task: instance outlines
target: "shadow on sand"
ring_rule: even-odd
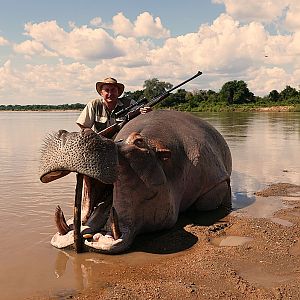
[[[168,230],[161,231],[142,235],[136,238],[130,250],[130,252],[136,251],[157,254],[171,254],[186,250],[190,248],[197,243],[198,239],[195,235],[185,230],[185,226],[189,225],[192,226],[211,226],[217,222],[222,223],[222,219],[231,212],[226,208],[221,207],[212,211],[201,212],[194,210],[190,210],[180,215],[178,220],[174,227]]]
[[[246,194],[237,192],[232,194],[232,208],[228,210],[228,207],[221,207],[212,211],[198,211],[194,209],[191,209],[180,215],[178,220],[174,227],[170,229],[153,233],[145,234],[137,237],[134,242],[129,251],[130,252],[138,251],[143,252],[157,254],[171,254],[186,250],[190,248],[197,243],[198,239],[196,236],[191,233],[186,231],[185,228],[187,225],[194,226],[204,226],[206,227],[211,226],[217,223],[221,224],[225,222],[224,218],[231,212],[252,205],[255,201],[255,197],[250,197]]]

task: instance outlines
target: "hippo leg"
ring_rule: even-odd
[[[218,207],[222,207],[227,209],[230,211],[232,206],[231,205],[231,190],[230,183],[226,181],[223,181],[217,185],[212,189],[208,192],[200,197],[199,198],[194,204],[194,206],[197,210],[202,211],[207,211],[217,209]]]

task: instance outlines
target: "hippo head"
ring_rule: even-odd
[[[169,150],[144,138],[138,132],[133,132],[124,140],[116,142],[98,135],[91,130],[83,130],[79,132],[69,132],[61,130],[46,139],[41,153],[40,174],[40,180],[44,183],[50,182],[73,172],[83,175],[83,191],[79,191],[82,202],[80,206],[81,218],[78,234],[75,229],[75,216],[76,206],[74,210],[74,219],[66,221],[62,211],[58,205],[55,212],[55,219],[58,231],[51,240],[51,244],[58,248],[72,247],[79,234],[85,249],[106,253],[117,253],[122,252],[129,248],[138,233],[155,230],[161,227],[169,227],[170,218],[172,209],[166,204],[165,199],[161,199],[162,195],[166,198],[168,186],[163,166],[168,160],[170,156]]]

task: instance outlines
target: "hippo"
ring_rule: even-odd
[[[144,115],[140,115],[126,124],[113,139],[106,138],[89,129],[78,132],[69,132],[62,130],[47,137],[41,150],[40,179],[45,184],[74,172],[83,176],[83,185],[80,228],[79,234],[83,240],[84,249],[109,254],[121,253],[129,249],[137,235],[144,233],[170,229],[176,224],[179,214],[189,209],[204,211],[214,210],[222,206],[231,209],[231,193],[230,178],[232,170],[231,152],[223,136],[209,123],[190,113],[171,110],[154,110]],[[52,238],[51,243],[54,247],[65,248],[74,246],[74,230],[73,219],[66,221],[61,208],[57,206],[55,216],[58,231]]]

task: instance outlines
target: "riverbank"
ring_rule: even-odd
[[[267,189],[256,193],[256,204],[261,214],[262,208],[261,204],[270,202],[269,208],[279,201],[283,205],[269,217],[259,217],[251,215],[251,210],[247,211],[247,207],[241,210],[235,211],[215,222],[216,215],[206,213],[186,214],[181,217],[176,227],[169,231],[145,236],[138,238],[131,251],[136,255],[134,260],[127,260],[125,264],[121,254],[113,257],[113,264],[111,259],[101,255],[99,262],[81,259],[78,266],[83,270],[83,278],[90,283],[89,287],[77,293],[68,291],[48,297],[36,297],[30,299],[75,299],[80,300],[125,299],[129,300],[138,299],[258,299],[299,299],[300,247],[299,233],[300,229],[300,186],[282,183],[272,185]],[[67,254],[74,260],[77,255]]]
[[[205,105],[190,110],[190,111],[195,112],[249,112],[296,112],[300,111],[300,105],[272,105],[268,106],[264,105],[242,104],[244,105],[214,105],[216,106]],[[181,110],[185,110],[179,107],[177,109]]]
[[[261,112],[289,112],[298,111],[299,107],[298,109],[297,106],[283,106],[279,105],[277,106],[272,106],[262,107],[258,107],[248,108],[250,109],[246,111]],[[240,112],[241,111],[245,111],[245,108],[241,108]],[[238,111],[240,110],[235,110]]]
[[[300,111],[300,107],[296,105],[291,105],[285,106],[281,105],[275,106],[262,106],[236,105],[231,106],[205,106],[205,108],[199,109],[184,110],[189,112],[206,112],[204,111],[211,112],[293,112]],[[79,112],[83,109],[6,109],[0,109],[0,112]],[[183,110],[182,108],[178,107],[179,108],[175,108],[179,110]],[[174,108],[168,108],[169,109],[174,109]],[[165,107],[161,109],[166,109]]]
[[[294,111],[295,107],[296,106],[272,106],[268,107],[261,107],[253,108],[252,112],[253,111],[262,112],[281,112]]]

